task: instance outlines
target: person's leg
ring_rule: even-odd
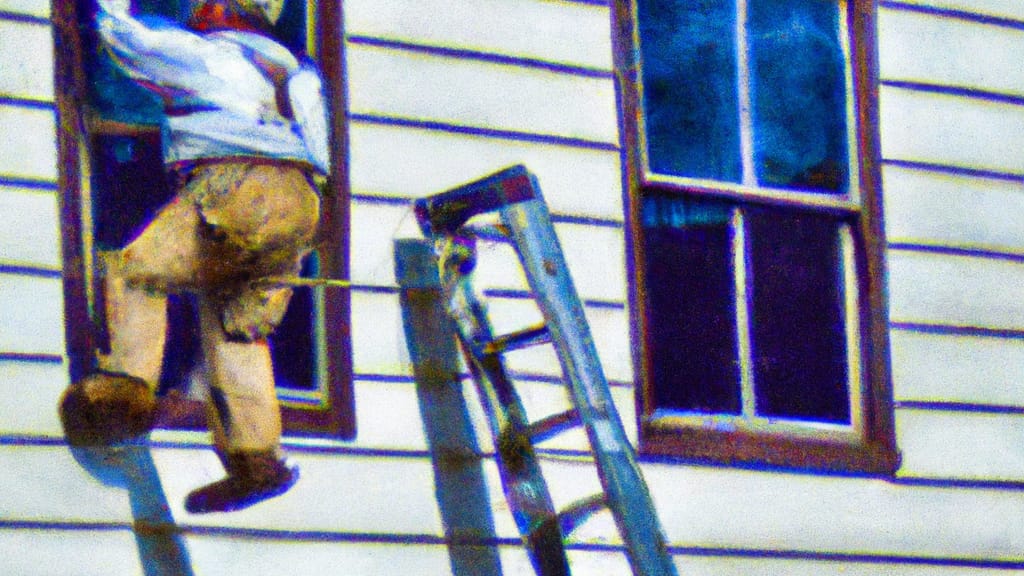
[[[285,463],[280,450],[281,422],[269,350],[266,340],[244,342],[230,339],[221,326],[219,308],[214,301],[204,297],[200,304],[204,356],[210,381],[210,427],[214,434],[215,446],[227,472],[227,478],[193,491],[186,499],[186,510],[192,513],[220,512],[240,509],[280,494],[289,489],[298,478],[298,469]]]
[[[199,252],[195,237],[199,220],[198,211],[191,203],[174,200],[162,209],[144,231],[123,250],[103,254],[105,314],[110,341],[110,353],[97,355],[98,371],[68,386],[61,401],[60,414],[68,442],[74,445],[110,445],[147,433],[154,424],[156,405],[155,395],[159,382],[166,337],[166,291],[169,287],[189,283],[194,275]]]
[[[294,168],[263,165],[225,164],[209,168],[194,190],[202,219],[211,240],[204,255],[208,261],[202,269],[231,271],[231,278],[208,277],[201,289],[200,316],[204,355],[210,382],[211,427],[227,473],[227,478],[191,492],[186,501],[186,510],[195,513],[236,510],[286,492],[298,478],[298,469],[285,464],[280,451],[281,422],[267,337],[282,319],[291,293],[290,289],[259,285],[259,279],[293,269],[314,235],[318,219],[319,198],[302,173]]]

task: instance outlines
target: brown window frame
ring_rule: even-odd
[[[103,324],[95,319],[96,297],[90,286],[96,280],[91,264],[88,204],[82,186],[87,186],[90,134],[131,134],[140,127],[91,119],[85,104],[86,84],[77,0],[57,0],[54,4],[56,95],[59,125],[58,146],[60,205],[63,233],[62,237],[65,326],[70,377],[74,380],[86,374],[93,366],[95,354],[103,339]],[[307,0],[307,15],[315,21],[306,30],[314,36],[308,47],[323,72],[330,119],[332,166],[323,191],[319,257],[322,277],[348,278],[349,224],[348,135],[345,120],[344,64],[341,7],[339,2]],[[347,287],[323,289],[322,348],[326,378],[314,398],[283,398],[280,402],[285,435],[352,439],[356,434],[350,326],[351,293]],[[194,429],[206,427],[202,403],[171,394],[161,397],[159,428]]]
[[[716,188],[710,180],[681,183],[670,178],[660,178],[646,170],[641,131],[645,119],[641,96],[641,68],[636,0],[614,0],[615,73],[619,89],[622,123],[621,140],[627,203],[627,238],[630,259],[630,301],[635,364],[638,368],[636,394],[641,455],[747,466],[807,469],[889,476],[900,466],[894,430],[893,399],[889,359],[888,311],[885,296],[885,238],[883,229],[878,124],[878,73],[876,32],[877,0],[847,0],[846,6],[852,76],[856,145],[848,164],[857,171],[859,187],[851,192],[859,197],[859,213],[852,228],[859,306],[860,390],[859,417],[852,423],[854,441],[806,433],[794,434],[782,428],[722,426],[711,417],[703,421],[656,418],[645,306],[645,275],[640,208],[643,195],[650,193],[732,199],[745,205],[785,205],[784,195],[744,196],[741,190]]]

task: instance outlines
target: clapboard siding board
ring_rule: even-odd
[[[570,223],[556,223],[555,229],[567,261],[570,273],[580,298],[625,303],[626,295],[624,232],[620,227],[593,226]],[[394,272],[394,245],[397,238],[422,238],[410,205],[400,205],[355,201],[352,206],[352,217],[350,275],[353,283],[396,287]],[[493,288],[527,290],[527,282],[518,257],[510,242],[479,241],[474,284],[482,289]]]
[[[57,176],[57,161],[55,112],[51,109],[46,109],[0,104],[0,175],[18,178],[40,179],[54,182]]]
[[[65,351],[64,345],[63,290],[61,279],[28,275],[0,273],[0,322],[0,353],[48,354],[62,355]]]
[[[196,576],[278,576],[284,574],[291,576],[320,576],[326,574],[372,575],[403,574],[422,576],[446,576],[451,574],[447,547],[440,544],[405,544],[362,542],[332,542],[265,540],[258,538],[241,538],[211,534],[188,534],[185,539]]]
[[[406,198],[416,198],[438,193],[480,178],[514,164],[523,164],[536,176],[551,211],[556,214],[606,219],[619,222],[624,220],[619,152],[456,133],[445,131],[382,125],[356,120],[350,123],[350,176],[353,193]]]
[[[1024,415],[900,409],[896,411],[897,438],[903,457],[899,475],[911,477],[946,478],[969,480],[1024,481]]]
[[[894,390],[896,401],[940,402],[995,406],[1024,406],[1024,386],[1020,386],[1021,368],[1024,364],[1024,340],[1016,338],[946,334],[917,333],[909,330],[895,329],[890,332]]]
[[[53,72],[54,61],[53,44],[50,26],[43,24],[0,20],[0,70],[4,70],[0,77],[0,96],[41,100],[52,100],[54,95]]]
[[[711,557],[682,555],[674,557],[679,573],[688,576],[775,576],[779,575],[794,576],[972,576],[1020,574],[1020,572],[998,567],[973,567],[911,564],[906,562],[866,561],[854,561],[843,559],[828,561],[804,559],[756,558],[730,557],[726,555]],[[593,574],[604,574],[596,570]]]
[[[884,159],[921,162],[962,168],[1019,174],[1024,173],[1024,106],[952,95],[918,91],[883,85],[880,89],[881,152]]]
[[[1019,560],[1024,531],[1013,526],[1024,505],[1016,491],[968,490],[898,485],[881,480],[764,472],[711,467],[644,463],[640,464],[670,546],[695,547],[729,550],[799,551],[820,553],[919,556],[938,558]],[[600,485],[591,463],[545,460],[541,464],[557,507],[597,491]],[[576,530],[569,541],[580,543],[621,544],[610,513],[599,513]],[[514,537],[514,526],[499,493],[493,494],[495,527],[499,536]],[[490,461],[485,468],[488,490],[496,490],[497,470]]]
[[[402,326],[401,311],[398,294],[355,291],[352,296],[352,328],[354,369],[357,374],[397,375],[412,376],[412,368]],[[632,381],[632,367],[630,353],[628,315],[624,308],[588,307],[585,311],[599,356],[607,378],[618,381]],[[503,333],[541,323],[541,317],[533,302],[514,298],[489,298],[490,317],[494,324],[496,333]],[[547,375],[561,375],[556,357],[550,347],[535,347],[516,351],[508,355],[506,365],[514,371]]]
[[[534,421],[570,410],[572,406],[568,386],[555,382],[541,382],[518,378],[513,378],[514,387],[522,402],[529,421]],[[463,393],[466,403],[468,414],[479,448],[488,453],[493,453],[493,440],[485,414],[474,384],[468,380],[463,384]],[[628,439],[635,446],[637,442],[637,433],[634,392],[631,387],[615,386],[610,390],[614,406],[624,427]],[[590,446],[583,428],[575,427],[536,444],[538,449],[580,452],[590,452]]]
[[[899,80],[958,87],[1019,96],[1024,94],[1024,68],[1018,65],[1024,58],[1024,30],[947,18],[931,14],[882,8],[878,11],[880,74],[881,80]]]
[[[1024,228],[1019,223],[1024,220],[1024,181],[975,177],[885,165],[882,170],[887,240],[892,243],[909,243],[989,250],[1016,254],[1024,253]]]
[[[141,563],[135,538],[130,530],[52,530],[24,529],[0,529],[0,573],[15,576],[52,576],[58,574],[81,576],[106,576],[114,574],[121,576],[142,576],[145,572]]]
[[[0,227],[0,263],[24,266],[33,266],[52,270],[59,269],[61,265],[60,248],[60,222],[58,212],[58,202],[56,192],[47,190],[41,190],[0,185],[0,214],[7,215],[4,225]]]
[[[350,36],[363,36],[483,52],[605,70],[611,70],[610,11],[608,7],[580,3],[525,0],[510,2],[499,0],[459,0],[454,2],[443,0],[386,0],[349,0],[344,3],[346,33]]]
[[[407,381],[388,381],[357,379],[354,383],[358,435],[352,441],[306,441],[300,438],[285,438],[285,444],[292,446],[310,445],[369,450],[395,450],[413,452],[423,452],[428,450],[422,411],[418,398],[415,384]],[[570,409],[567,388],[560,383],[514,378],[515,387],[531,420],[535,420]],[[467,378],[461,383],[466,409],[466,416],[472,427],[479,449],[488,453],[493,452],[493,442],[482,406],[472,381]],[[612,397],[631,441],[636,442],[635,414],[632,389],[628,387],[612,387]],[[575,429],[556,436],[538,445],[540,448],[584,452],[590,448],[582,429]]]
[[[2,11],[42,18],[49,18],[51,11],[50,2],[46,0],[0,0],[0,11]]]
[[[1024,544],[1024,532],[1017,521],[1024,509],[1024,500],[1017,491],[967,490],[897,485],[880,480],[763,472],[664,464],[642,464],[642,468],[656,504],[663,527],[671,544],[733,549],[795,550],[828,553],[864,553],[957,558],[978,558],[1019,560]],[[571,481],[572,466],[559,462],[567,481]]]
[[[57,408],[59,397],[69,382],[67,366],[61,363],[41,362],[27,362],[12,360],[0,360],[0,394],[5,398],[18,400],[0,403],[0,434],[35,435],[62,437],[63,433],[57,414]]]
[[[102,483],[78,464],[66,446],[0,446],[0,507],[0,517],[8,521],[130,523],[132,518],[127,491],[119,487]]]
[[[1024,329],[1024,264],[1014,261],[972,256],[940,254],[903,250],[890,250],[888,255],[890,308],[892,321],[903,323],[921,323],[1012,330]]]
[[[980,15],[991,16],[1024,21],[1024,6],[1017,0],[899,0],[904,4],[958,11]]]
[[[1017,560],[1024,542],[1024,531],[1016,520],[1024,511],[1024,503],[1016,491],[966,490],[894,484],[881,480],[749,471],[708,467],[645,463],[641,465],[659,512],[659,517],[672,545],[732,549],[789,550],[828,553],[899,555],[998,560]],[[426,457],[389,457],[342,454],[292,453],[303,469],[303,478],[290,493],[255,508],[226,515],[192,516],[183,511],[181,501],[189,490],[221,475],[220,465],[210,450],[157,448],[152,452],[174,517],[183,526],[351,534],[439,537],[442,533],[430,460]],[[126,493],[120,488],[102,486],[74,463],[65,447],[15,447],[0,449],[4,492],[0,497],[0,511],[7,520],[126,522],[129,516]],[[593,492],[599,484],[591,463],[544,459],[542,464],[556,504],[562,505]],[[502,498],[493,460],[484,460],[484,472],[498,536],[513,538],[516,531]],[[615,544],[619,540],[606,513],[598,515],[573,536],[573,542]]]
[[[571,75],[548,70],[467,59],[446,57],[423,53],[350,43],[346,45],[349,108],[352,113],[422,121],[451,123],[456,125],[578,139],[617,146],[618,138],[614,84],[612,78],[596,78]]]
[[[274,530],[319,531],[387,535],[421,535],[440,536],[443,532],[437,504],[431,460],[426,457],[391,458],[382,456],[340,455],[294,452],[290,455],[302,469],[302,479],[286,494],[255,507],[225,515],[191,515],[183,509],[183,501],[189,491],[223,477],[223,470],[212,450],[159,448],[153,450],[153,460],[159,472],[173,517],[179,524]]]

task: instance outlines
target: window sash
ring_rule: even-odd
[[[643,73],[638,72],[636,77],[637,105],[641,114],[638,123],[638,134],[641,183],[659,188],[679,188],[695,194],[704,194],[772,204],[795,205],[856,213],[864,206],[859,192],[862,186],[858,158],[858,143],[856,93],[853,76],[853,63],[850,40],[848,0],[835,0],[839,15],[837,32],[843,63],[843,85],[845,94],[846,162],[848,170],[846,191],[839,193],[820,190],[809,192],[759,183],[756,175],[753,110],[749,62],[752,48],[747,36],[746,23],[749,4],[752,0],[736,0],[736,16],[733,30],[735,42],[736,76],[736,88],[739,97],[738,116],[741,177],[739,182],[677,175],[656,171],[651,166],[650,144],[646,119],[650,117],[645,98]],[[632,41],[634,46],[641,46],[640,29],[638,24],[634,28]]]

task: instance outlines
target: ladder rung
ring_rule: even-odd
[[[546,325],[542,324],[537,326],[505,335],[499,336],[483,345],[482,354],[487,355],[492,355],[504,352],[510,350],[518,349],[540,344],[545,344],[550,342],[550,334]]]
[[[499,223],[494,224],[473,224],[465,226],[460,229],[460,233],[469,232],[478,239],[502,242],[507,242],[511,240],[511,235],[508,227]]]
[[[530,424],[529,429],[529,434],[532,442],[535,443],[545,440],[558,434],[567,429],[580,425],[579,416],[577,409],[570,409],[570,410],[552,415],[536,421]]]
[[[591,516],[595,513],[607,507],[608,503],[605,495],[600,493],[583,498],[572,503],[558,514],[560,527],[564,535],[568,535],[577,527],[583,523]]]

